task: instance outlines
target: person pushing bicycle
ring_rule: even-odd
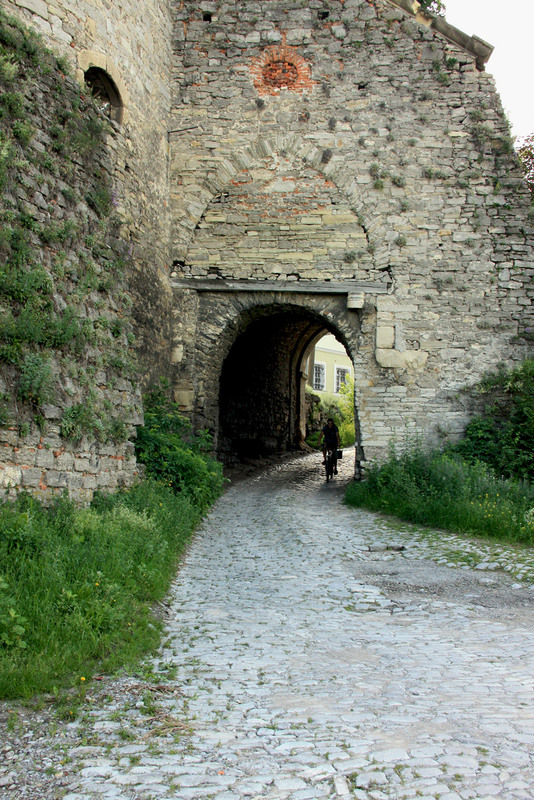
[[[325,426],[323,427],[318,440],[319,446],[323,440],[323,464],[326,464],[326,455],[328,448],[334,452],[334,462],[335,466],[334,470],[334,474],[337,474],[337,451],[340,446],[339,430],[333,419],[329,418]]]

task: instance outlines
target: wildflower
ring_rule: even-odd
[[[81,682],[83,682],[87,679],[83,676],[80,677]]]

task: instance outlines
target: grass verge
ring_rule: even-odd
[[[160,626],[151,608],[167,591],[181,554],[203,511],[186,492],[176,494],[169,488],[150,480],[129,490],[96,498],[90,507],[79,509],[64,497],[47,509],[27,495],[0,506],[0,529],[4,532],[0,541],[0,698],[28,697],[41,692],[52,692],[82,684],[97,672],[111,672],[122,666],[132,665],[158,644]]]
[[[366,471],[366,480],[360,483],[352,483],[347,489],[345,501],[348,505],[384,512],[415,523],[457,532],[487,537],[500,541],[534,545],[534,486],[527,482],[497,478],[487,466],[481,463],[468,464],[459,457],[438,452],[426,452],[417,447],[399,454],[392,450],[387,461],[381,465],[371,465]]]

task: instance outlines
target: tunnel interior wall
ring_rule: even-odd
[[[275,310],[266,315],[263,307],[261,317],[251,322],[243,333],[237,338],[224,362],[221,373],[219,431],[220,453],[234,453],[239,457],[276,453],[297,447],[301,439],[301,379],[299,369],[311,332],[316,331],[321,322],[310,314],[294,308],[283,311]]]

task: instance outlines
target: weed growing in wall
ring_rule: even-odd
[[[113,215],[114,199],[110,178],[111,168],[105,138],[111,134],[107,121],[69,74],[66,60],[57,58],[41,44],[39,37],[0,11],[0,235],[0,393],[9,395],[0,423],[21,426],[42,417],[43,405],[50,404],[66,409],[60,430],[63,437],[78,439],[85,434],[104,440],[128,438],[128,409],[119,414],[106,403],[106,389],[113,378],[131,378],[134,368],[131,329],[126,321],[129,299],[123,285],[123,274],[130,255],[127,244],[119,239]]]

